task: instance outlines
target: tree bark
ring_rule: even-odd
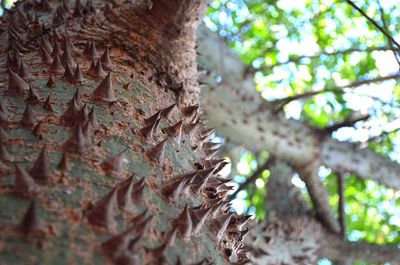
[[[250,257],[252,262],[259,265],[288,264],[315,264],[319,259],[326,258],[339,264],[353,264],[357,262],[365,262],[375,264],[381,264],[387,262],[393,264],[399,263],[399,252],[397,246],[388,246],[359,242],[349,242],[340,235],[330,232],[324,223],[319,220],[309,208],[299,189],[291,183],[293,169],[282,161],[274,160],[269,169],[270,175],[267,184],[266,208],[267,220],[261,224],[254,225],[247,239],[247,243],[250,250]]]
[[[321,247],[320,251],[320,255],[327,258],[331,260],[336,260],[344,262],[350,262],[350,264],[354,264],[356,262],[365,262],[371,264],[382,264],[386,263],[395,264],[400,264],[400,252],[398,246],[380,245],[363,242],[352,242],[343,240],[338,236],[330,236],[326,236],[323,241]]]
[[[317,221],[300,192],[291,182],[293,174],[293,169],[281,160],[275,158],[270,165],[270,174],[266,188],[267,193],[266,198],[266,207],[267,219],[265,223],[252,228],[248,240],[250,251],[250,257],[252,262],[259,265],[264,264],[268,265],[277,264],[316,264],[319,258],[318,253],[321,237],[325,231],[322,225]]]
[[[210,131],[199,122],[197,102],[199,94],[194,31],[207,1],[188,0],[180,1],[100,2],[74,3],[41,1],[40,3],[27,0],[16,4],[14,8],[7,12],[0,27],[1,74],[4,81],[1,91],[1,111],[0,244],[0,264],[7,264],[190,264],[194,263],[243,264],[247,261],[246,252],[242,246],[242,227],[247,219],[230,212],[220,180],[217,176],[220,164],[210,165],[206,159],[215,158],[204,145],[210,138]]]

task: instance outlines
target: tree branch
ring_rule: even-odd
[[[382,245],[374,244],[363,242],[352,242],[343,240],[338,236],[334,236],[330,235],[325,237],[321,245],[320,252],[320,257],[324,257],[333,260],[346,261],[354,263],[355,262],[366,262],[370,264],[382,264],[386,263],[395,264],[400,264],[400,250],[397,246],[393,245]]]
[[[340,234],[343,240],[345,239],[346,235],[346,230],[345,213],[344,209],[345,199],[344,192],[345,186],[344,182],[345,182],[344,178],[344,174],[337,174],[338,186],[339,203],[338,208],[339,218],[340,230]]]
[[[326,228],[332,232],[337,234],[340,232],[340,228],[339,224],[335,218],[332,208],[329,203],[329,194],[327,190],[323,184],[318,174],[319,165],[319,161],[315,160],[307,166],[303,167],[296,167],[302,179],[305,183],[309,194],[315,209],[318,219],[324,224]]]
[[[308,91],[301,94],[298,94],[284,98],[265,102],[260,105],[262,107],[258,110],[262,111],[265,108],[271,105],[271,104],[275,106],[275,112],[280,112],[284,106],[293,101],[296,100],[324,93],[342,94],[347,92],[341,89],[346,88],[353,88],[374,83],[377,83],[389,80],[396,80],[400,79],[400,74],[398,73],[387,76],[381,77],[377,77],[372,79],[358,80],[343,86],[338,86],[331,88],[321,89],[323,90]],[[377,98],[373,99],[381,100]]]
[[[324,93],[332,92],[335,93],[344,93],[344,91],[336,90],[330,90],[324,89],[326,90],[322,90],[308,91],[306,92],[301,94],[297,94],[293,96],[285,97],[287,98],[277,99],[272,101],[268,101],[264,104],[267,105],[271,104],[275,106],[275,111],[276,113],[281,112],[285,105],[286,105],[293,101],[301,99]]]
[[[387,31],[388,31],[388,26],[385,17],[384,11],[379,1],[378,2],[378,3],[381,15],[381,19],[383,24],[384,29]],[[400,65],[400,61],[398,57],[398,51],[394,49],[393,44],[393,42],[389,39],[388,41],[394,56],[398,64]]]
[[[336,88],[351,88],[358,87],[364,85],[372,84],[373,83],[377,83],[389,80],[396,80],[400,79],[400,74],[398,73],[394,74],[392,74],[387,76],[381,77],[377,77],[372,79],[368,79],[356,81],[351,83],[347,85],[339,86]]]
[[[321,131],[326,134],[330,134],[335,131],[343,127],[353,127],[355,123],[360,122],[358,121],[363,121],[367,120],[370,116],[368,114],[355,119],[345,119],[344,121],[334,124],[323,129]]]
[[[297,63],[303,59],[309,58],[310,59],[318,58],[323,55],[330,56],[342,55],[349,54],[355,52],[364,52],[369,53],[373,51],[383,51],[394,50],[394,48],[383,46],[385,47],[371,47],[364,49],[357,48],[353,48],[331,52],[322,52],[312,55],[304,55],[296,56],[298,55],[293,56],[288,60],[284,62],[279,62],[272,65],[266,65],[256,69],[258,71],[266,71],[278,66],[285,65],[291,63]]]
[[[400,48],[400,46],[387,31],[380,26],[371,18],[360,8],[356,5],[350,0],[346,0],[349,4],[359,12],[371,23],[380,31],[393,43],[399,48]]]

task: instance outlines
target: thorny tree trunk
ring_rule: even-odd
[[[190,0],[184,1],[102,2],[72,3],[25,0],[5,14],[0,25],[1,72],[0,151],[1,166],[0,189],[0,264],[227,264],[245,264],[247,259],[241,242],[247,230],[242,227],[248,218],[231,213],[225,198],[228,188],[217,174],[225,164],[214,158],[216,147],[208,142],[213,131],[200,124],[198,110],[199,94],[194,29],[205,8],[205,1]]]

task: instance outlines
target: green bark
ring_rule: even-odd
[[[146,126],[144,120],[158,111],[175,103],[181,98],[182,93],[168,89],[170,82],[161,82],[159,76],[163,75],[174,82],[183,81],[180,75],[174,76],[171,72],[159,73],[151,53],[137,45],[128,46],[129,42],[120,40],[126,33],[121,25],[121,34],[113,37],[119,26],[108,21],[107,17],[123,9],[123,5],[111,11],[101,3],[94,4],[98,15],[80,6],[79,12],[71,8],[68,12],[59,12],[65,16],[56,26],[57,34],[66,34],[77,48],[72,57],[79,64],[86,80],[83,84],[77,85],[62,79],[63,73],[54,75],[55,84],[50,84],[49,65],[44,64],[39,54],[41,35],[48,37],[54,48],[52,31],[31,31],[35,23],[27,18],[38,12],[39,22],[49,28],[50,20],[62,3],[49,3],[53,10],[49,11],[44,0],[35,6],[26,1],[17,5],[21,12],[12,11],[7,12],[2,26],[9,29],[1,34],[2,59],[0,64],[3,83],[0,99],[10,113],[1,126],[9,138],[4,144],[6,150],[14,157],[13,161],[4,160],[0,180],[0,259],[6,264],[178,264],[178,258],[186,265],[205,260],[205,264],[228,264],[229,257],[223,254],[225,248],[231,248],[230,244],[215,238],[216,227],[215,218],[230,210],[222,207],[215,217],[208,215],[206,225],[202,226],[199,234],[189,233],[189,238],[185,240],[182,221],[177,221],[185,207],[216,206],[205,194],[205,187],[211,187],[213,182],[217,181],[214,175],[207,179],[197,195],[189,190],[187,195],[180,195],[173,203],[162,194],[162,187],[174,176],[195,170],[194,163],[202,159],[201,137],[205,133],[198,129],[193,138],[183,130],[180,142],[160,131],[149,142],[141,135],[140,129]],[[22,126],[21,121],[26,106],[27,90],[14,96],[7,82],[9,76],[6,65],[7,50],[12,55],[16,51],[34,77],[26,82],[41,96],[39,102],[28,104],[40,123],[40,127]],[[91,130],[92,145],[79,151],[67,141],[75,131],[79,114],[74,114],[72,121],[73,126],[69,126],[63,117],[78,87],[81,93],[82,103],[95,110],[99,127]],[[90,77],[86,71],[90,66],[91,60],[85,54],[87,40],[94,40],[100,56],[105,49],[105,43],[111,46],[110,52],[113,65],[111,72],[112,89],[118,102],[109,103],[94,98],[93,92],[105,78]],[[128,195],[134,205],[129,212],[111,203],[108,216],[111,225],[102,226],[101,217],[88,218],[100,201],[116,187],[120,192],[121,183],[133,175],[134,184],[144,177],[143,201],[133,193]],[[51,167],[51,177],[40,181],[38,177],[33,179],[38,187],[33,191],[16,194],[16,164],[30,173],[44,145],[46,148]],[[182,120],[186,129],[189,122],[182,111],[187,105],[179,103],[168,118],[160,117],[160,128],[171,126]],[[127,240],[131,246],[120,244],[105,249],[102,244],[114,236],[135,226],[136,230]],[[123,171],[112,174],[102,162],[124,150]],[[160,164],[146,151],[164,139],[168,139],[165,147],[164,160]],[[21,224],[29,205],[35,201],[37,216],[42,223],[31,224],[36,216],[32,214]],[[153,216],[147,230],[134,218],[147,210],[146,217]],[[236,230],[233,220],[239,220],[235,214],[230,221],[224,237]],[[58,166],[64,154],[67,158],[67,167]],[[149,13],[158,8],[144,9],[141,5],[138,12]],[[175,241],[171,242],[170,236],[176,227],[178,232]],[[53,109],[43,106],[48,95]],[[215,191],[213,196],[224,199],[222,192]],[[161,50],[157,51],[157,59],[164,58]],[[65,50],[62,37],[59,42],[61,50]],[[153,250],[165,243],[167,248]],[[24,14],[29,21],[21,20]],[[195,1],[187,1],[188,7]],[[111,224],[114,218],[116,225]],[[194,46],[190,52],[194,54]]]

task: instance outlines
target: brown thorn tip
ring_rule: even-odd
[[[50,56],[48,51],[42,46],[41,48],[41,52],[42,64],[49,65],[53,62],[52,61],[51,56]]]
[[[215,234],[217,239],[220,240],[222,237],[231,219],[233,212],[231,212],[220,216],[213,219],[209,222],[209,225],[211,229]]]
[[[157,119],[151,124],[139,130],[140,133],[146,140],[151,141],[152,141],[155,135],[156,137],[159,133],[159,129],[160,119]]]
[[[133,207],[132,198],[132,193],[134,184],[133,181],[133,177],[132,175],[129,179],[123,182],[119,185],[117,196],[118,205],[119,205],[121,210],[130,211],[132,211]]]
[[[8,90],[10,94],[17,94],[17,95],[25,93],[29,91],[29,85],[17,74],[12,70],[10,69],[8,69]]]
[[[97,62],[95,65],[95,77],[98,78],[104,78],[106,76],[106,72],[103,69],[100,59],[98,57]]]
[[[29,92],[27,98],[26,97],[25,102],[33,104],[38,103],[40,101],[40,97],[36,91],[30,86],[29,87]]]
[[[51,102],[50,95],[49,95],[43,105],[43,109],[44,107],[47,111],[51,112],[54,112],[54,110],[53,106]]]
[[[87,75],[94,77],[96,77],[96,60],[97,59],[93,58],[91,59],[91,63],[88,70],[86,72]]]
[[[62,78],[63,80],[70,81],[72,80],[74,75],[72,71],[71,67],[69,63],[66,63],[64,74]]]
[[[9,138],[7,134],[6,133],[3,128],[0,127],[0,144],[4,144],[8,142]]]
[[[16,53],[14,49],[14,52],[9,51],[7,54],[6,65],[6,66],[10,68],[14,71],[18,71],[18,70],[20,66],[20,59],[18,58],[17,51]]]
[[[183,124],[182,120],[176,123],[176,124],[166,128],[162,129],[163,133],[166,133],[168,136],[173,138],[178,143],[180,143],[181,136],[182,132],[182,128]]]
[[[83,77],[83,75],[80,68],[79,64],[77,64],[74,74],[71,80],[72,83],[77,84],[82,83],[86,80]]]
[[[189,240],[192,232],[193,226],[189,210],[187,205],[186,204],[184,209],[178,218],[177,222],[178,228],[184,239],[185,240]]]
[[[9,113],[9,112],[4,102],[5,101],[0,100],[0,110],[1,114],[5,116],[6,117],[8,117]]]
[[[197,234],[199,233],[201,228],[204,224],[208,215],[210,214],[212,210],[212,206],[206,207],[208,208],[193,209],[190,211],[191,217],[193,224],[193,234]]]
[[[127,150],[125,148],[124,150],[120,152],[114,156],[110,157],[102,162],[101,167],[105,170],[107,174],[115,176],[119,176],[118,177],[122,175],[124,171],[124,168],[123,163],[126,161],[125,154]]]
[[[55,80],[53,75],[51,74],[49,77],[48,81],[46,85],[47,87],[51,88],[55,86],[56,84]]]
[[[186,121],[192,122],[197,119],[198,113],[199,105],[192,105],[194,106],[185,107],[181,109],[182,113],[185,118]]]
[[[45,225],[38,215],[36,208],[36,205],[34,201],[32,201],[23,218],[21,222],[18,226],[18,230],[22,232],[23,234],[27,235],[33,233],[44,233],[46,229]]]
[[[30,171],[31,176],[36,180],[45,181],[49,180],[53,175],[54,173],[53,169],[51,167],[50,160],[48,154],[46,145],[45,147],[44,145],[33,167]]]
[[[103,251],[108,257],[113,258],[119,257],[125,254],[126,252],[131,251],[135,248],[135,246],[140,238],[141,237],[135,237],[134,229],[135,231],[135,225],[127,230],[111,238],[105,242],[101,244],[101,247]]]
[[[32,134],[36,136],[40,135],[41,131],[41,129],[42,121],[40,121],[33,127],[32,132]]]
[[[155,121],[161,118],[161,111],[159,111],[150,117],[144,120],[144,123],[147,125],[153,124]]]
[[[178,104],[175,103],[162,110],[161,111],[161,116],[162,116],[167,119],[169,119],[170,114],[175,106]]]
[[[67,170],[68,168],[68,160],[65,152],[64,152],[60,161],[57,166],[60,170]]]
[[[27,68],[25,63],[24,63],[22,59],[21,62],[19,70],[19,73],[18,73],[20,77],[26,81],[33,79],[33,78],[32,74],[30,74]]]
[[[176,203],[178,202],[180,197],[183,193],[183,190],[185,185],[188,181],[190,179],[184,178],[180,179],[178,179],[164,185],[161,189],[162,194],[163,194],[167,197],[170,202]]]
[[[78,101],[80,98],[79,90],[77,88],[77,91],[70,102],[69,103],[67,110],[65,111],[61,117],[61,119],[67,124],[65,125],[71,126],[74,124],[80,109],[78,102]]]
[[[50,67],[49,72],[49,73],[54,74],[63,74],[64,70],[64,68],[62,64],[58,55],[55,55],[55,57]]]
[[[4,144],[0,142],[0,158],[2,161],[9,162],[13,162],[14,160],[14,156],[9,153],[5,147],[5,145]]]
[[[74,67],[76,64],[76,63],[72,57],[71,52],[71,50],[67,47],[65,47],[64,52],[61,57],[61,62],[64,67],[65,67],[68,63],[70,67]]]
[[[175,244],[176,235],[178,230],[178,227],[176,226],[167,234],[167,238],[166,242],[168,246],[171,246]]]
[[[80,104],[81,106],[83,102],[82,101],[81,94],[79,88],[77,88],[75,93],[74,94],[73,98],[75,99],[78,106],[79,108]]]
[[[117,209],[117,187],[114,187],[112,190],[96,203],[95,207],[90,211],[87,217],[90,223],[104,227],[108,229],[112,229],[116,224],[114,217],[116,213]]]
[[[72,151],[77,152],[80,154],[82,154],[91,149],[91,138],[87,139],[83,133],[81,126],[78,123],[78,125],[74,132],[64,145],[64,149]]]
[[[32,192],[36,190],[37,186],[34,180],[30,174],[24,169],[17,164],[15,162],[15,166],[16,176],[15,181],[14,192],[18,194],[23,194]]]
[[[97,129],[99,126],[96,115],[94,107],[94,105],[89,113],[89,120],[91,124],[91,126],[93,129]]]
[[[30,127],[34,125],[34,124],[38,122],[38,120],[28,104],[27,104],[25,109],[23,113],[22,119],[21,120],[21,124],[26,127]]]
[[[112,86],[111,76],[111,72],[109,72],[105,78],[96,89],[92,92],[91,97],[93,99],[95,99],[107,102],[116,102],[117,100],[114,94],[114,92]]]
[[[89,120],[87,104],[85,103],[83,107],[79,110],[76,116],[77,116],[75,120],[75,125],[80,124],[82,128],[83,127],[84,127],[88,120]],[[84,129],[83,130],[84,132]]]
[[[108,70],[112,68],[113,65],[112,65],[109,53],[109,47],[107,46],[101,58],[101,62],[104,68]]]
[[[146,151],[147,154],[150,158],[151,159],[161,165],[164,163],[164,158],[165,146],[168,139],[167,137],[166,139],[155,145]]]

